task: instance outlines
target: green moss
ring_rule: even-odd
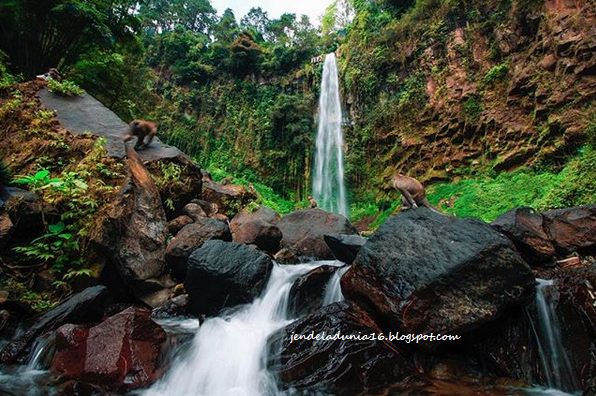
[[[504,78],[509,72],[509,65],[506,63],[502,63],[504,64],[497,65],[490,69],[484,77],[483,76],[482,82],[486,85],[493,85]]]
[[[48,89],[52,92],[59,95],[64,96],[81,96],[86,92],[72,81],[63,80],[62,82],[52,79],[48,79]]]

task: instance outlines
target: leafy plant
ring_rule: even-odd
[[[15,252],[23,254],[28,257],[36,258],[44,262],[52,261],[54,271],[59,272],[63,271],[70,258],[66,251],[78,251],[79,247],[78,242],[73,238],[73,234],[67,230],[66,226],[62,221],[56,224],[48,226],[48,232],[40,237],[33,240],[29,245],[21,247],[14,248]]]
[[[61,82],[50,78],[48,81],[48,89],[52,92],[59,95],[64,96],[81,96],[85,94],[85,91],[72,81],[64,80]]]

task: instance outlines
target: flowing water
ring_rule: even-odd
[[[199,329],[186,355],[178,358],[166,377],[146,392],[144,396],[257,396],[278,394],[276,378],[266,369],[266,358],[267,340],[269,336],[291,322],[287,312],[289,293],[293,283],[298,277],[319,266],[320,262],[300,265],[285,266],[275,265],[263,294],[251,304],[245,305],[229,311],[219,317],[207,319]]]
[[[536,297],[534,305],[537,314],[538,322],[535,323],[531,320],[532,316],[528,314],[535,339],[538,346],[538,350],[541,366],[549,388],[545,391],[552,395],[565,394],[560,391],[569,392],[578,392],[581,388],[576,375],[571,365],[569,357],[562,343],[562,337],[557,310],[557,306],[558,298],[556,286],[552,280],[537,279],[538,283],[536,293]]]
[[[342,129],[342,115],[337,64],[335,54],[331,53],[326,56],[324,64],[321,90],[319,102],[319,109],[318,130],[316,139],[315,168],[313,180],[313,195],[321,208],[348,217],[348,207],[344,182],[344,145]]]
[[[332,276],[327,286],[326,287],[323,302],[323,306],[338,302],[345,300],[341,291],[341,283],[340,285],[341,278],[347,271],[351,267],[347,266],[343,266],[345,267],[338,268]]]

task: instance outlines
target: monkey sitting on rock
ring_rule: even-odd
[[[137,141],[134,147],[136,149],[140,149],[148,147],[157,133],[157,124],[152,122],[136,119],[131,122],[128,129],[123,138],[124,142],[127,142],[131,140],[135,137],[137,137]],[[145,143],[145,138],[148,140]]]
[[[316,200],[313,197],[309,196],[307,198],[310,203],[310,208],[312,209],[317,208],[318,204]]]
[[[423,206],[437,213],[441,213],[431,205],[426,198],[425,188],[419,181],[411,177],[405,176],[396,172],[392,177],[392,185],[402,196],[402,211]]]

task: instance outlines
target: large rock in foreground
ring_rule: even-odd
[[[56,347],[57,351],[52,363],[52,372],[61,375],[63,379],[74,379],[96,385],[108,391],[122,391],[146,387],[156,380],[163,370],[159,370],[158,361],[161,349],[166,339],[166,332],[151,319],[149,311],[131,308],[113,316],[96,326],[89,328],[68,324],[58,329],[56,333]]]
[[[114,265],[123,279],[136,297],[145,297],[148,288],[145,281],[160,277],[164,272],[164,255],[166,247],[166,240],[168,233],[165,214],[159,192],[151,175],[147,170],[136,152],[132,147],[127,146],[128,163],[130,176],[121,191],[118,198],[110,207],[92,234],[92,240],[98,248],[99,253]]]
[[[426,210],[412,210],[391,218],[372,236],[359,253],[352,267],[342,279],[342,291],[346,298],[369,310],[391,329],[418,334],[442,333],[460,335],[498,317],[506,309],[526,301],[533,295],[535,280],[532,272],[508,239],[480,220],[451,218]]]
[[[344,340],[340,339],[318,340],[312,338],[323,333],[332,338],[337,334],[345,336],[374,333],[378,334],[382,331],[365,312],[344,302],[329,305],[302,319],[295,321],[270,337],[269,368],[276,373],[286,389],[290,388],[306,392],[301,394],[318,394],[317,391],[323,391],[331,394],[346,395],[360,394],[365,389],[373,389],[402,380],[413,373],[412,366],[391,343],[385,340]],[[292,340],[291,335],[307,336],[312,333],[311,339]]]
[[[283,235],[281,247],[294,249],[300,256],[318,259],[334,260],[334,256],[324,240],[324,235],[329,234],[339,234],[356,235],[359,233],[344,216],[326,212],[320,209],[308,209],[294,212],[283,217],[277,224]]]
[[[230,226],[234,241],[237,242],[256,246],[262,250],[273,254],[279,251],[282,237],[282,233],[276,225],[280,218],[280,215],[272,209],[261,205],[256,211],[250,212],[245,208],[232,219]]]
[[[218,240],[208,240],[202,247],[191,254],[188,263],[188,272],[185,283],[185,288],[189,295],[188,312],[195,315],[203,314],[215,315],[223,308],[251,302],[256,297],[260,295],[266,283],[273,264],[270,257],[249,246],[233,242],[226,242]]]
[[[54,330],[66,323],[86,323],[99,321],[102,317],[107,307],[111,301],[108,291],[104,286],[97,286],[86,289],[75,295],[41,317],[27,330],[27,332],[6,345],[0,354],[0,362],[9,364],[18,362],[22,363],[27,361],[31,345],[34,341],[47,332]]]
[[[207,218],[201,218],[195,223],[184,226],[169,244],[165,253],[165,259],[175,277],[180,280],[184,280],[186,276],[188,258],[192,252],[196,250],[202,246],[204,242],[210,239],[217,239],[231,242],[232,238],[229,228],[227,224],[218,220]]]

